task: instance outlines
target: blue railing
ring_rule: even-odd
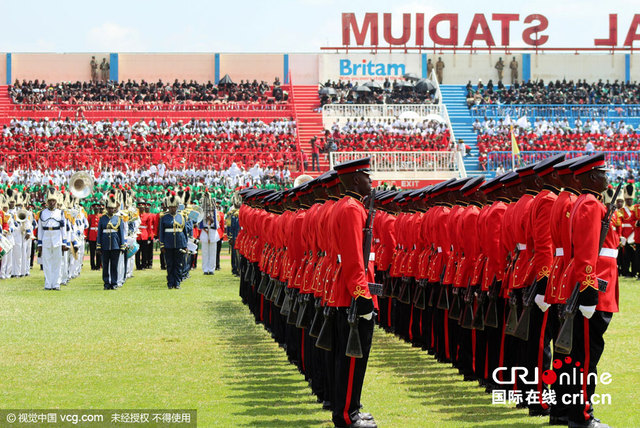
[[[608,165],[617,169],[625,169],[630,168],[636,170],[640,167],[640,151],[605,151],[605,158]],[[525,165],[540,161],[550,156],[562,153],[566,154],[567,158],[571,158],[587,154],[591,154],[596,152],[576,151],[522,151],[519,157],[516,157],[516,167],[519,165]],[[512,169],[512,152],[508,151],[501,151],[497,152],[489,152],[487,155],[487,169],[494,172],[500,165],[506,170]]]
[[[525,116],[531,120],[538,118],[546,118],[555,117],[571,119],[581,118],[581,120],[601,118],[610,119],[621,119],[636,118],[640,116],[640,104],[630,104],[626,105],[622,104],[592,105],[551,105],[521,104],[505,104],[501,105],[494,104],[490,105],[476,105],[471,107],[470,111],[473,117],[504,117],[509,116],[516,119]]]

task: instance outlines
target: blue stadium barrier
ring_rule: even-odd
[[[579,117],[583,120],[596,118],[599,119],[603,118],[611,120],[634,119],[640,116],[640,104],[635,104],[577,105],[572,104],[566,105],[507,104],[499,105],[493,104],[491,105],[476,105],[471,107],[470,111],[473,118],[493,117],[491,118],[504,117],[519,118],[525,116],[531,121],[536,120],[536,118],[565,118],[569,120],[574,120]]]

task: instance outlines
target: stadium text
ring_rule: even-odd
[[[459,13],[442,13],[434,15],[427,23],[424,13],[402,13],[402,32],[400,36],[392,35],[392,13],[382,13],[382,25],[384,42],[392,46],[408,46],[413,38],[415,46],[437,45],[442,46],[460,46]],[[498,41],[500,46],[511,46],[511,23],[521,23],[520,13],[493,13],[488,17],[481,13],[475,13],[467,31],[462,46],[471,46],[475,43],[483,43],[489,47],[496,46],[496,40],[489,27],[489,21],[500,22],[500,32]],[[355,40],[355,45],[364,46],[369,38],[369,46],[379,46],[379,27],[380,21],[378,13],[366,13],[360,22],[353,13],[342,13],[342,45],[352,46],[352,33]],[[530,14],[522,18],[522,23],[529,26],[525,27],[521,34],[522,42],[529,46],[540,47],[549,42],[549,35],[544,33],[549,27],[549,19],[541,14]],[[608,21],[609,29],[608,38],[594,38],[594,46],[614,47],[618,46],[618,14],[609,14]],[[631,47],[634,41],[640,41],[640,14],[634,14],[622,46]]]
[[[405,74],[405,64],[387,63],[374,63],[371,61],[362,60],[362,64],[353,63],[347,59],[342,59],[340,62],[340,76],[401,76]]]

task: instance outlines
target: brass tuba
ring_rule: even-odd
[[[93,191],[94,184],[94,180],[91,175],[84,171],[80,171],[73,174],[70,179],[68,184],[71,194],[75,197],[79,199],[83,199],[90,195]]]

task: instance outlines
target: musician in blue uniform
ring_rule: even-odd
[[[187,244],[186,218],[181,214],[177,212],[181,199],[173,192],[165,198],[165,204],[168,208],[168,212],[161,216],[159,224],[159,237],[161,252],[164,256],[167,270],[167,284],[169,289],[175,288],[179,290],[181,275],[185,261],[185,255]]]
[[[118,264],[120,256],[126,248],[125,235],[127,225],[122,222],[122,218],[115,214],[119,208],[119,204],[114,195],[112,194],[108,197],[106,205],[107,213],[100,218],[98,225],[97,243],[96,248],[98,256],[102,258],[103,280],[105,290],[112,290],[117,288],[118,284]]]

